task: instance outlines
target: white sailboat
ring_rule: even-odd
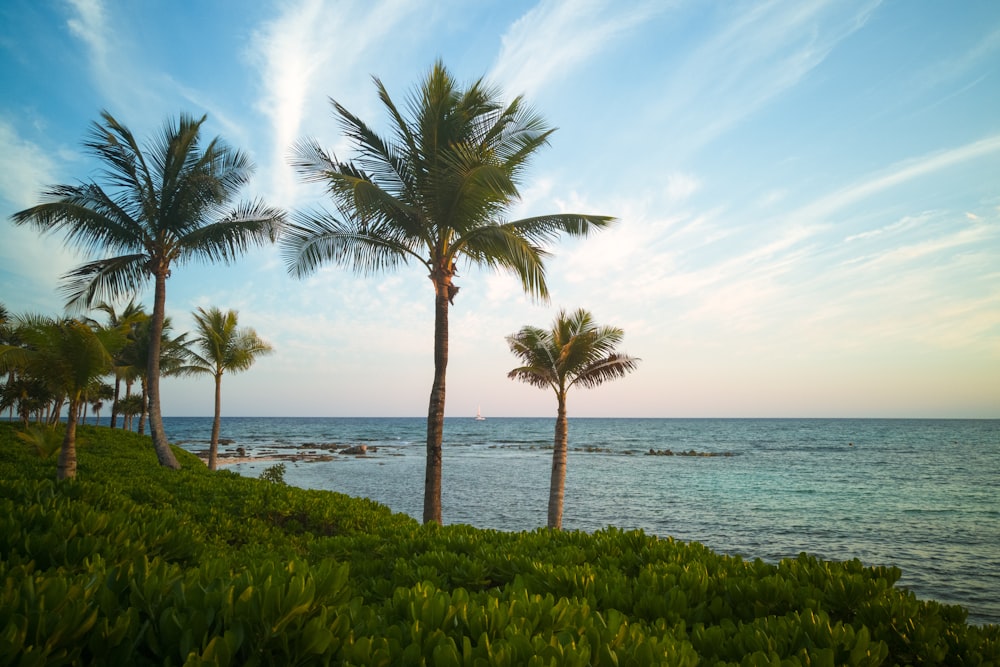
[[[487,419],[481,414],[481,410],[480,406],[477,406],[477,413],[475,419],[477,421],[484,421]]]

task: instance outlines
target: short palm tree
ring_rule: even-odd
[[[448,312],[459,289],[453,282],[460,261],[517,274],[526,292],[542,300],[548,297],[543,260],[548,253],[544,247],[561,233],[580,236],[611,224],[611,217],[574,214],[554,214],[508,221],[505,212],[519,197],[518,188],[530,157],[547,142],[553,130],[518,97],[504,105],[499,92],[480,80],[465,89],[461,89],[439,61],[407,103],[405,117],[378,79],[374,79],[378,94],[392,122],[389,136],[380,135],[334,100],[334,112],[358,157],[344,163],[312,141],[299,143],[293,164],[306,181],[324,183],[338,211],[299,212],[282,243],[290,274],[303,278],[327,261],[347,266],[362,274],[374,274],[414,260],[425,267],[435,294],[434,374],[429,401],[423,522],[441,522],[441,467],[448,345]]]
[[[154,283],[152,330],[147,369],[152,440],[161,464],[175,469],[180,467],[170,448],[163,427],[160,400],[160,335],[165,314],[166,281],[173,269],[192,260],[230,262],[250,247],[276,239],[284,214],[258,201],[245,202],[230,210],[229,205],[254,171],[249,157],[216,138],[202,146],[201,129],[205,119],[182,114],[176,123],[166,122],[161,134],[142,148],[129,129],[107,112],[102,113],[103,123],[95,122],[84,145],[103,165],[104,186],[94,182],[53,186],[43,194],[45,202],[12,215],[15,224],[30,224],[42,231],[65,231],[67,244],[91,252],[107,252],[110,256],[84,264],[65,275],[65,289],[69,306],[89,305],[135,293],[151,278]]]
[[[60,320],[39,316],[28,315],[20,318],[17,334],[24,345],[16,351],[0,357],[19,364],[30,375],[43,379],[51,389],[68,397],[67,422],[57,467],[57,479],[75,478],[77,465],[76,454],[76,427],[86,391],[92,382],[110,372],[113,352],[125,341],[119,330],[94,330],[82,321],[71,319]]]
[[[223,311],[214,307],[207,310],[199,308],[193,314],[196,324],[195,336],[187,350],[187,363],[179,369],[180,373],[200,373],[211,374],[215,381],[215,405],[208,467],[214,471],[217,467],[217,455],[221,417],[221,383],[224,372],[236,373],[247,370],[253,365],[258,357],[271,353],[274,349],[251,328],[238,326],[238,312],[231,310]],[[196,352],[195,347],[201,352]]]
[[[560,530],[562,521],[568,442],[567,393],[572,386],[594,387],[623,376],[636,369],[640,360],[614,350],[625,334],[619,328],[595,325],[590,313],[581,308],[571,314],[560,310],[550,330],[527,326],[506,338],[511,350],[526,365],[510,370],[508,377],[542,388],[550,388],[555,392],[558,403],[548,509],[548,527]]]

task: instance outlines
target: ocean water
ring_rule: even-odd
[[[922,598],[966,606],[972,623],[1000,623],[1000,420],[660,419],[571,419],[563,528],[593,531],[612,525],[704,544],[719,552],[772,561],[806,552],[831,560],[859,559],[869,565],[895,565],[904,571],[900,582]],[[329,490],[372,499],[419,519],[422,511],[426,424],[424,418],[223,418],[221,437],[230,441],[219,449],[226,454],[241,446],[254,461],[230,466],[237,473],[254,477],[276,462],[266,457],[293,454],[303,458],[286,462],[286,482],[304,488]],[[444,522],[513,531],[538,528],[546,523],[554,419],[493,419],[449,418],[445,421],[442,506]],[[206,450],[211,428],[210,418],[165,418],[169,440],[197,453]],[[330,461],[307,461],[309,454],[327,454],[329,446],[365,444],[374,451],[364,458],[334,454]],[[649,450],[713,454],[709,456],[649,456]]]

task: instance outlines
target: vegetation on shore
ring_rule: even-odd
[[[702,546],[609,528],[594,534],[542,530],[514,533],[420,523],[371,501],[284,485],[279,474],[266,481],[208,469],[190,453],[174,448],[182,470],[160,467],[150,437],[98,427],[78,427],[78,478],[56,483],[53,458],[42,458],[16,436],[17,426],[0,422],[0,665],[283,665],[306,664],[379,665],[1000,665],[1000,626],[968,626],[963,608],[920,600],[896,586],[898,569],[821,561],[805,555],[776,564],[719,555]]]

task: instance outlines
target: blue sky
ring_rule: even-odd
[[[1000,417],[1000,4],[989,0],[956,3],[798,0],[762,2],[465,1],[218,1],[7,0],[0,9],[0,218],[36,203],[43,186],[92,178],[97,170],[80,145],[90,123],[106,108],[144,138],[181,112],[208,113],[208,132],[252,154],[258,170],[246,194],[292,210],[322,201],[322,192],[298,182],[287,161],[290,144],[308,136],[347,158],[328,100],[333,98],[380,129],[386,122],[370,77],[378,76],[400,103],[439,57],[461,82],[485,76],[509,95],[522,94],[558,131],[532,164],[515,216],[572,211],[617,216],[618,225],[589,239],[560,242],[548,266],[551,303],[532,303],[510,276],[460,266],[462,290],[452,311],[447,415],[550,416],[556,411],[553,394],[506,379],[516,361],[503,338],[526,324],[547,326],[559,308],[587,308],[598,322],[626,330],[622,350],[643,359],[638,371],[621,381],[570,394],[570,416],[677,417]],[[223,415],[414,416],[425,414],[432,374],[433,290],[417,265],[371,279],[331,265],[302,281],[288,276],[277,247],[254,251],[232,266],[184,265],[168,280],[167,309],[178,332],[188,329],[196,306],[231,308],[277,348],[275,354],[223,383]],[[59,276],[86,259],[62,249],[60,240],[6,223],[0,224],[0,300],[13,312],[62,313]],[[211,415],[211,381],[167,379],[162,388],[165,415]]]

